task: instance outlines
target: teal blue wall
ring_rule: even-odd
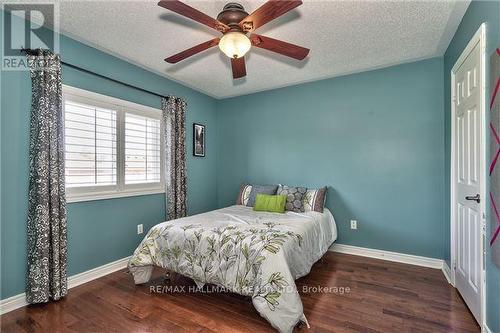
[[[1,299],[24,292],[26,263],[26,221],[28,177],[28,150],[31,85],[28,72],[3,72],[1,77]],[[217,207],[214,192],[216,185],[216,149],[208,149],[206,158],[195,158],[191,155],[192,147],[192,122],[198,122],[207,125],[207,147],[216,147],[216,101],[212,98],[137,67],[129,63],[61,35],[61,54],[64,61],[158,93],[171,94],[185,98],[188,104],[187,118],[188,182],[188,205],[190,214],[207,211]],[[68,274],[73,275],[130,255],[143,237],[136,234],[136,225],[143,222],[145,230],[164,219],[164,195],[148,195],[144,196],[68,204],[68,244],[69,253]],[[63,83],[107,95],[158,108],[160,107],[160,98],[76,71],[63,66]]]
[[[500,1],[473,1],[469,7],[458,28],[444,56],[444,84],[445,92],[444,103],[445,131],[446,172],[445,179],[445,188],[449,189],[450,181],[450,133],[451,123],[450,90],[451,70],[460,55],[465,48],[469,41],[479,28],[483,22],[487,22],[487,76],[489,72],[489,57],[494,51],[496,47],[500,47]],[[500,333],[500,269],[492,264],[490,249],[488,246],[488,255],[486,268],[487,272],[487,323],[492,332]],[[450,221],[449,210],[450,200],[449,191],[447,190],[445,200],[445,230],[444,234],[445,238],[444,242],[445,246],[445,260],[450,266]],[[487,101],[490,101],[489,75],[487,81]],[[488,221],[488,228],[491,226]],[[486,232],[489,236],[490,231]],[[492,217],[488,215],[488,219]]]
[[[325,80],[218,101],[217,124],[217,175],[218,203],[220,207],[234,203],[240,183],[246,181],[254,183],[280,183],[313,187],[328,185],[327,205],[335,216],[339,232],[339,243],[406,253],[436,258],[443,258],[444,142],[443,92],[443,66],[442,57],[374,71]],[[359,224],[357,232],[349,229],[349,219],[357,219]]]

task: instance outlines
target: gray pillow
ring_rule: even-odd
[[[257,194],[262,194],[275,195],[278,188],[278,186],[276,185],[252,185],[252,189],[250,193],[248,201],[246,205],[247,206],[252,207],[254,206]]]
[[[286,195],[287,197],[285,208],[287,211],[300,212],[304,212],[303,198],[307,192],[307,188],[303,187],[294,187],[282,185],[279,185],[277,192],[278,195]]]

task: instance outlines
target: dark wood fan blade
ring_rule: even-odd
[[[264,4],[256,10],[241,21],[240,20],[240,25],[244,31],[252,31],[269,22],[279,17],[302,4],[302,1],[298,0],[286,1],[288,0],[271,0]]]
[[[284,55],[298,60],[303,60],[308,54],[310,50],[306,48],[293,44],[282,41],[268,37],[262,36],[263,35],[251,34],[250,38],[252,45],[261,48]]]
[[[232,71],[234,79],[241,78],[245,76],[246,76],[246,69],[244,56],[240,58],[231,58]]]
[[[222,32],[229,30],[229,27],[221,22],[201,12],[196,9],[185,4],[180,1],[176,0],[163,0],[158,3],[159,7],[160,6],[170,10],[205,25]]]
[[[171,63],[176,63],[187,58],[196,54],[219,44],[220,38],[216,38],[211,40],[197,45],[193,47],[176,54],[165,59],[166,62]]]

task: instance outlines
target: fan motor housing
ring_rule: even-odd
[[[220,12],[217,17],[217,20],[225,24],[231,28],[231,31],[242,31],[241,27],[239,26],[239,22],[249,15],[244,9],[244,7],[238,3],[232,2],[227,4],[223,7],[223,11]]]

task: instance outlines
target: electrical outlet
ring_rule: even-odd
[[[350,223],[350,228],[354,230],[357,230],[357,220],[351,220]]]
[[[139,224],[138,226],[137,224],[137,234],[142,234],[143,232],[143,224]]]

